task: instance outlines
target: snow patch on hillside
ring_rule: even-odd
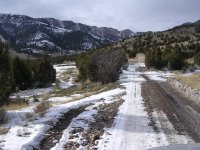
[[[1,34],[0,37],[0,41],[4,43],[7,42]]]

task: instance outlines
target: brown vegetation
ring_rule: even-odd
[[[51,107],[51,105],[49,101],[43,101],[35,107],[34,112],[37,113],[43,113]]]

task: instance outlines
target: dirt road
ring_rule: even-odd
[[[200,107],[187,99],[177,92],[165,82],[152,80],[143,72],[137,71],[137,68],[141,66],[137,64],[130,64],[127,71],[124,71],[119,80],[122,92],[119,95],[115,92],[111,92],[113,96],[109,101],[105,94],[105,99],[103,98],[82,107],[70,111],[64,115],[54,127],[47,132],[47,135],[41,143],[40,149],[48,149],[52,148],[53,150],[68,149],[92,149],[109,150],[113,149],[118,150],[143,150],[155,147],[173,144],[186,144],[200,141],[200,130],[198,130],[200,123]]]
[[[178,92],[165,82],[156,82],[151,80],[145,76],[142,76],[148,81],[144,83],[143,82],[142,91],[142,95],[145,101],[145,103],[148,109],[147,108],[149,115],[153,110],[154,109],[158,111],[162,111],[166,114],[168,118],[180,135],[183,135],[187,133],[197,142],[200,142],[200,132],[199,128],[200,122],[200,109],[199,105],[183,96],[182,94]],[[166,128],[165,131],[167,135],[168,133],[167,129]],[[162,120],[159,121],[162,122]]]

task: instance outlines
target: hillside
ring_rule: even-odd
[[[185,65],[191,65],[200,64],[200,24],[198,20],[197,22],[191,23],[186,23],[168,30],[160,32],[150,32],[138,33],[138,35],[129,38],[119,42],[113,44],[108,48],[120,48],[125,50],[129,55],[129,57],[135,57],[137,53],[142,53],[146,54],[147,61],[146,63],[147,67],[154,67],[158,69],[169,66],[171,64],[171,68],[176,69],[180,69]],[[183,64],[180,66],[176,66],[179,62]],[[190,61],[187,60],[190,59]],[[188,62],[190,63],[185,63]]]
[[[103,27],[90,26],[79,23],[75,23],[71,21],[62,21],[52,18],[32,18],[27,16],[19,15],[4,14],[0,14],[0,37],[1,41],[8,41],[11,43],[11,47],[16,51],[28,54],[47,53],[61,53],[65,54],[81,52],[82,51],[97,47],[114,42],[119,41],[125,38],[135,35],[131,30],[127,30],[119,31],[116,29],[111,28]]]

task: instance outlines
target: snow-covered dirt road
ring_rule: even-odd
[[[179,135],[175,130],[166,116],[163,112],[158,112],[156,111],[151,114],[151,116],[147,113],[148,106],[145,106],[143,98],[141,93],[141,89],[142,83],[146,82],[144,78],[142,77],[143,73],[137,72],[136,69],[142,64],[136,64],[134,65],[129,65],[128,71],[124,71],[123,75],[122,75],[120,80],[122,85],[126,88],[126,95],[123,96],[124,102],[120,108],[118,114],[115,119],[115,123],[113,127],[109,129],[106,129],[102,139],[99,144],[99,149],[104,150],[141,150],[148,149],[154,147],[168,145],[173,142],[168,140],[167,136],[172,136],[170,137],[174,139],[174,143],[182,144],[186,144],[194,141],[185,133],[185,135]],[[149,75],[153,79],[160,81],[165,81],[165,80],[160,73],[144,73]],[[164,131],[162,126],[163,122],[161,124],[160,120],[164,121],[167,129],[174,131],[173,135],[166,135],[165,131]]]
[[[160,92],[156,83],[165,83],[167,77],[172,76],[169,72],[151,71],[153,72],[141,72],[137,71],[139,67],[144,67],[144,64],[138,63],[134,64],[129,64],[128,68],[121,75],[119,81],[111,85],[101,86],[98,88],[93,85],[82,85],[72,82],[75,76],[70,76],[70,73],[75,74],[75,66],[58,65],[54,66],[57,71],[58,87],[46,91],[44,100],[49,102],[53,105],[41,115],[33,113],[34,105],[30,107],[15,111],[12,111],[12,116],[16,116],[14,122],[13,120],[2,126],[9,129],[7,134],[0,135],[0,148],[7,150],[41,150],[61,150],[65,149],[70,150],[86,150],[90,149],[111,150],[145,150],[160,146],[175,144],[181,144],[194,143],[194,140],[189,136],[188,131],[184,126],[184,122],[180,121],[175,112],[168,104],[168,99],[164,91]],[[31,90],[28,90],[28,98],[32,95]],[[23,115],[18,116],[19,112],[23,112]],[[27,90],[22,96],[26,97]],[[80,90],[79,86],[85,87]],[[165,104],[163,99],[166,99]],[[94,91],[95,88],[99,90]],[[30,114],[32,115],[30,119]]]

